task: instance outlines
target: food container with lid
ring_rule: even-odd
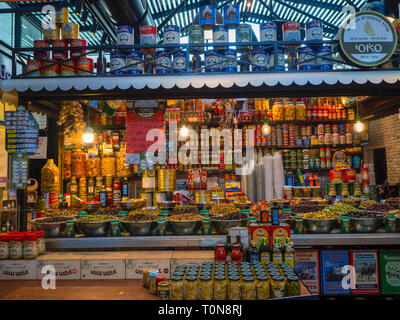
[[[76,178],[85,177],[86,175],[86,153],[82,152],[79,150],[71,154],[71,166],[72,176],[75,176]]]
[[[100,176],[102,172],[101,161],[99,157],[95,155],[89,155],[89,157],[86,161],[86,173],[87,177],[96,177]]]
[[[156,294],[156,288],[157,290],[156,281],[156,277],[160,274],[157,272],[152,272],[150,273],[149,274],[149,293],[154,294]]]
[[[11,234],[11,235],[9,251],[9,255],[10,259],[16,260],[18,259],[22,259],[23,253],[23,245],[24,235],[21,233],[17,232],[13,234]]]
[[[10,238],[11,238],[10,234],[0,234],[0,260],[8,259],[9,255],[9,251],[10,245],[9,247]]]
[[[197,277],[193,275],[187,275],[185,278],[185,283],[184,281],[185,287],[185,299],[188,300],[197,300],[198,298],[197,292],[198,294],[197,286],[198,282],[197,281]]]
[[[199,299],[202,300],[212,300],[213,296],[213,284],[211,276],[211,275],[212,274],[208,275],[205,274],[200,276],[199,293]]]
[[[42,231],[37,231],[35,232],[37,236],[37,241],[38,255],[40,255],[44,254],[46,250],[46,246],[45,241],[44,239],[45,235],[44,231],[40,230]]]
[[[37,234],[32,232],[28,232],[24,234],[23,247],[23,258],[26,259],[33,259],[37,258],[38,254],[37,239]]]
[[[214,300],[226,300],[227,298],[227,284],[226,279],[224,274],[214,275],[214,282],[213,286],[214,290]]]
[[[116,174],[116,161],[114,157],[110,155],[109,155],[102,158],[102,175],[105,176],[115,176]]]
[[[171,300],[183,300],[184,296],[183,295],[183,276],[173,275],[170,282],[171,286]]]

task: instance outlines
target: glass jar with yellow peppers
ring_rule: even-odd
[[[301,101],[301,100],[297,102],[295,107],[296,113],[296,120],[299,121],[306,121],[307,119],[306,106],[303,101]]]
[[[85,177],[86,175],[86,153],[85,153],[80,150],[76,150],[78,151],[73,152],[71,156],[71,170],[72,176],[75,176],[76,178]]]
[[[86,162],[86,173],[87,177],[95,177],[100,176],[102,172],[101,161],[99,157],[95,155],[90,155]]]
[[[121,151],[115,153],[116,157],[116,172],[118,177],[130,177],[131,175],[131,170],[130,165],[126,163],[126,153]]]
[[[197,277],[195,276],[186,276],[184,284],[185,284],[185,299],[188,300],[197,300],[198,298],[197,292],[198,292],[197,288],[198,284]]]
[[[284,109],[280,101],[276,101],[273,106],[272,109],[272,117],[273,121],[284,121]]]
[[[214,290],[214,300],[226,300],[227,298],[227,288],[226,277],[223,275],[216,275],[214,278],[214,282],[213,286]]]
[[[170,286],[171,284],[171,300],[183,300],[183,280],[182,276],[178,276],[174,275],[171,279]]]
[[[114,157],[110,155],[109,155],[102,157],[102,175],[105,176],[115,176],[116,172],[116,162]]]
[[[282,276],[278,275],[273,275],[271,281],[271,297],[272,299],[277,298],[281,298],[284,296],[285,292],[285,280]]]
[[[257,276],[256,281],[256,295],[258,300],[265,300],[270,298],[270,284],[269,280],[267,276]]]
[[[244,276],[242,280],[242,300],[254,300],[255,298],[255,282],[253,277],[251,276]]]
[[[207,275],[202,275],[200,278],[199,292],[199,296],[200,300],[212,300],[213,286],[213,284],[211,276]]]
[[[284,118],[285,116],[285,121],[294,121],[296,118],[296,111],[295,107],[291,101],[287,101],[285,104],[284,109],[284,114],[285,112]]]
[[[300,282],[298,277],[294,275],[292,275],[287,277],[286,286],[285,290],[286,296],[299,296],[300,294]]]
[[[241,299],[240,286],[240,277],[235,275],[231,275],[233,276],[229,276],[228,289],[228,300],[239,300]]]

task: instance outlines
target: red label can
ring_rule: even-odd
[[[155,26],[141,26],[140,29],[140,44],[143,45],[147,45],[156,44],[157,36],[157,30]],[[154,53],[155,52],[155,48],[144,48],[146,49],[142,49],[142,51],[145,55]]]
[[[59,67],[58,60],[54,59],[47,60],[49,61],[44,62],[44,76],[48,77],[57,76],[59,75]]]
[[[87,45],[87,41],[82,39],[71,39],[69,43],[71,48],[70,50],[71,54],[71,57],[76,58],[74,57],[79,57],[85,54],[86,54],[87,51],[84,49],[71,49],[74,47],[86,47]]]
[[[41,60],[35,59],[29,59],[25,68],[25,72],[30,72],[25,76],[30,77],[38,77],[42,76],[43,71],[39,69],[42,68],[42,64]]]
[[[50,57],[49,52],[50,51],[46,50],[49,46],[46,40],[35,40],[34,43],[34,48],[41,48],[42,50],[34,52],[34,58],[37,59],[41,59],[45,60],[49,58]]]
[[[62,61],[62,63],[60,67],[60,74],[63,76],[74,76],[76,75],[76,71],[75,62],[74,60],[64,60],[66,61]]]
[[[77,72],[77,74],[81,76],[84,75],[92,75],[93,69],[93,59],[88,58],[84,57],[81,57],[76,60]]]
[[[59,51],[53,51],[52,57],[54,58],[52,59],[64,59],[68,58],[68,50],[63,50]],[[62,47],[68,47],[68,42],[63,40],[54,40],[52,43],[53,48]]]

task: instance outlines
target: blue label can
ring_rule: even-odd
[[[133,45],[134,43],[134,29],[130,26],[118,26],[117,29],[117,45]]]
[[[220,58],[214,50],[207,50],[205,54],[205,71],[208,72],[220,72],[221,70]]]
[[[331,46],[327,45],[324,45],[317,49],[317,53],[318,57],[316,60],[317,69],[320,70],[332,70],[333,68],[333,61],[325,59],[323,58],[325,57],[331,59],[332,59],[332,50]]]
[[[231,4],[224,7],[223,11],[224,15],[224,25],[228,27],[229,28],[233,28],[237,26],[240,22],[240,14],[239,7],[240,6]]]
[[[120,68],[126,67],[126,59],[125,55],[122,54],[117,52],[112,52],[110,58],[110,67],[113,75],[122,75],[126,74],[126,69],[124,69],[120,70]]]
[[[284,50],[280,48],[277,48],[277,61],[276,70],[279,71],[284,71],[285,69],[285,59]],[[271,70],[275,70],[275,58],[274,51],[272,48],[269,52],[269,69]]]
[[[321,21],[317,20],[313,20],[306,23],[305,27],[305,31],[306,41],[322,41],[323,39],[323,25]]]
[[[173,54],[173,63],[174,73],[182,73],[186,72],[186,55],[185,51],[179,51]]]
[[[126,65],[127,63],[127,74],[133,74],[131,75],[138,74],[143,74],[144,68],[144,64],[139,60],[143,60],[143,56],[141,52],[139,51],[132,50],[128,55]]]
[[[163,36],[164,44],[179,44],[180,42],[180,30],[179,26],[173,25],[169,25],[164,27],[164,31]]]
[[[227,59],[222,62],[222,71],[225,72],[237,72],[237,64],[236,57],[237,59],[237,54],[236,50],[232,49],[226,49],[223,54],[225,59]]]
[[[225,43],[229,42],[228,33],[228,29],[223,25],[215,25],[213,29],[213,43],[216,44],[221,43]],[[215,46],[214,49],[219,51],[228,49],[228,47],[226,46]]]
[[[159,74],[168,74],[172,73],[172,69],[168,69],[172,67],[171,54],[165,51],[158,51],[156,54],[155,58],[156,68],[156,73]]]
[[[252,60],[251,60],[253,65],[252,67],[254,72],[266,71],[268,66],[268,57],[266,51],[261,49],[256,49],[252,55]]]
[[[276,23],[272,22],[268,22],[260,25],[260,41],[262,42],[273,41],[277,41],[277,27]]]
[[[301,47],[298,52],[299,54],[299,70],[315,70],[316,66],[315,57],[313,56],[314,52],[313,48],[308,46],[304,46],[306,47]]]

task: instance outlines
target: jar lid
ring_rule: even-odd
[[[221,274],[217,274],[219,275],[215,275],[214,278],[214,279],[218,281],[222,281],[226,279],[225,275]]]
[[[117,219],[112,219],[111,222],[119,222],[121,220]]]
[[[172,281],[182,281],[183,277],[184,276],[177,275],[173,275],[171,278]]]
[[[275,275],[275,273],[272,277],[272,280],[277,281],[282,281],[285,279],[280,275]]]
[[[160,274],[157,272],[151,272],[150,274],[149,272],[149,277],[156,277]]]
[[[165,218],[161,218],[156,221],[160,222],[166,222],[166,219]]]
[[[18,233],[13,234],[11,236],[11,240],[16,241],[22,241],[24,238],[24,234]]]
[[[191,276],[186,276],[185,279],[187,281],[196,281],[197,279],[197,277],[195,276],[189,275]]]
[[[169,214],[169,210],[160,210],[159,214],[163,216],[168,216]]]
[[[79,216],[88,215],[88,212],[82,211],[83,212],[79,212],[78,215]]]
[[[119,210],[118,215],[128,215],[128,211],[120,211]]]
[[[265,275],[256,275],[256,279],[260,281],[267,281],[268,279],[269,278]]]
[[[255,280],[254,279],[252,276],[245,276],[244,278],[243,276],[243,281],[247,282],[251,282]]]
[[[245,208],[240,210],[242,211],[240,212],[246,213],[250,213],[250,209]]]
[[[9,234],[0,234],[0,241],[9,241],[11,237],[11,235]]]
[[[37,239],[37,235],[34,233],[28,233],[30,234],[25,234],[24,239],[28,241],[36,241]]]
[[[186,270],[187,266],[188,265],[180,264],[182,265],[177,265],[176,269],[177,268],[185,268]]]
[[[203,281],[211,281],[212,277],[211,278],[211,274],[202,274],[204,275],[200,275],[200,280]]]
[[[72,220],[67,220],[66,223],[74,223],[76,221]]]
[[[209,210],[205,209],[201,210],[200,209],[200,214],[204,214],[203,215],[209,214]]]
[[[182,277],[185,275],[185,272],[174,272],[173,276]]]
[[[45,236],[45,235],[44,231],[36,231],[35,233],[37,234],[38,238],[41,238]]]
[[[239,281],[240,279],[239,275],[229,275],[229,280],[232,281]]]
[[[166,278],[165,277],[164,275],[158,275],[157,277],[156,275],[156,280],[161,281],[162,281]]]
[[[211,218],[204,218],[203,221],[206,222],[210,222],[211,220]]]

